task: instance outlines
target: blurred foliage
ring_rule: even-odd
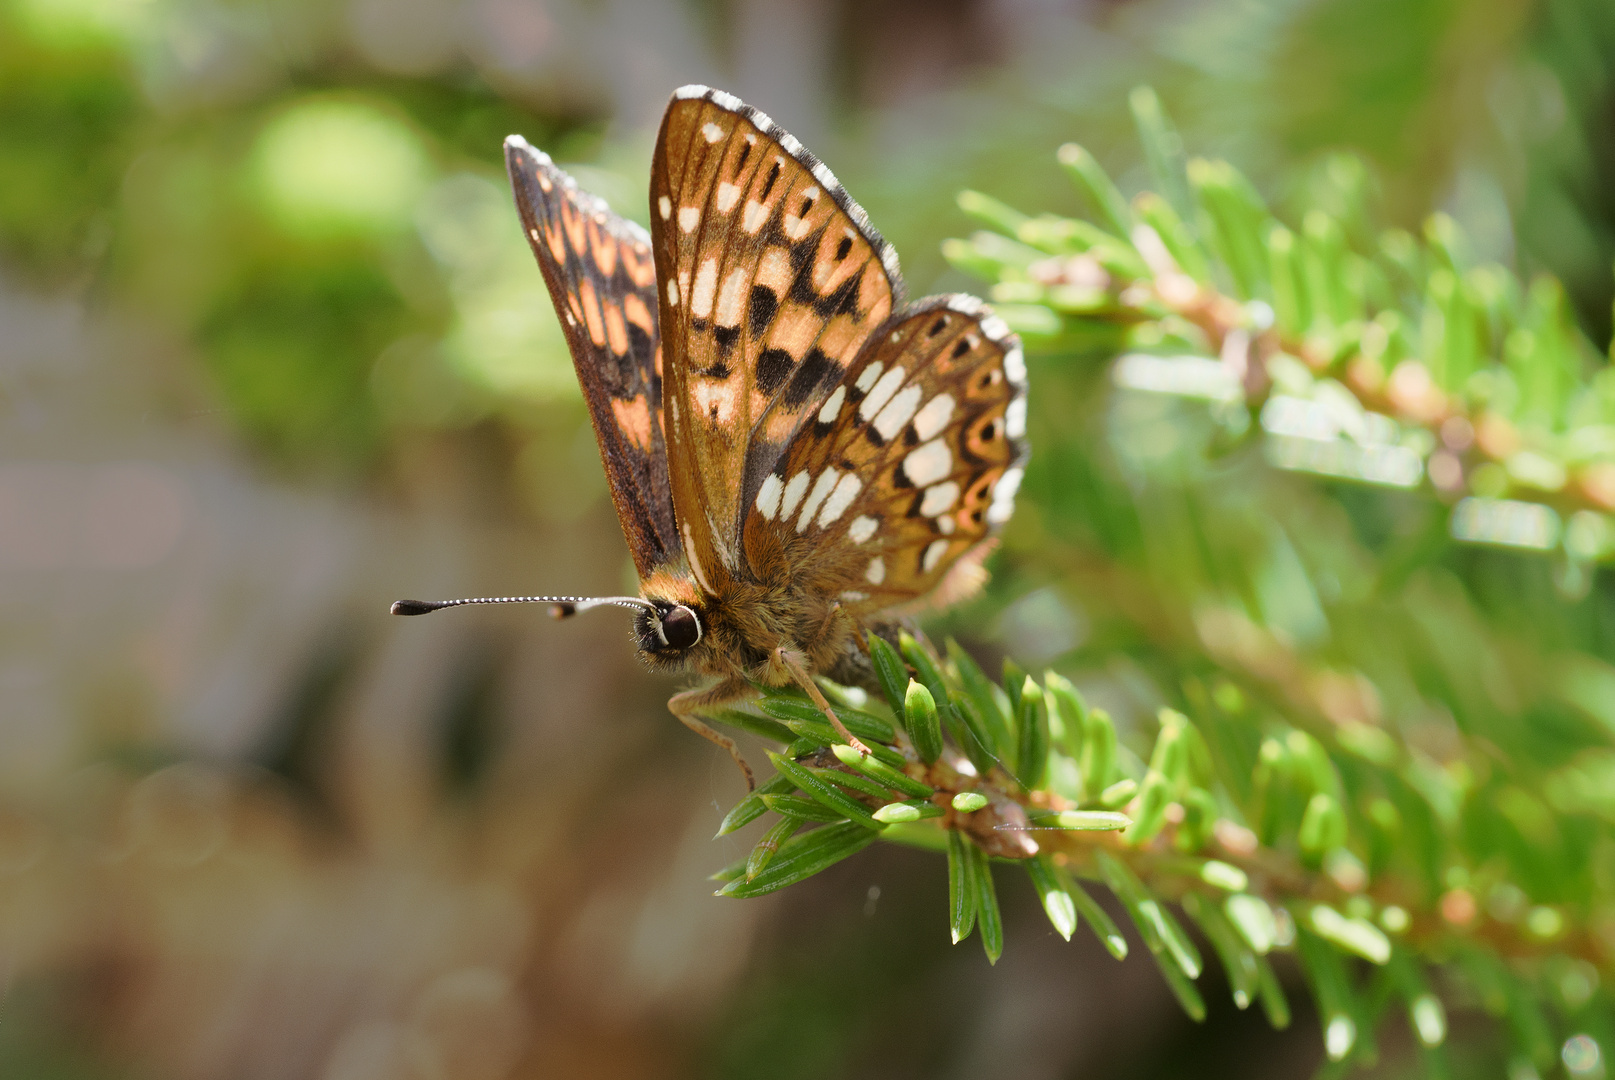
[[[905,256],[913,292],[984,286],[1033,348],[1032,465],[987,597],[928,624],[941,651],[913,643],[882,694],[840,699],[906,780],[837,755],[825,727],[788,694],[733,722],[784,747],[781,776],[729,815],[762,834],[721,888],[739,896],[799,880],[885,835],[934,850],[936,933],[1013,949],[999,909],[1033,896],[1062,937],[1086,922],[1113,955],[1140,941],[1189,1015],[1235,1023],[1208,991],[1220,966],[1235,1003],[1277,1022],[1317,1005],[1319,1058],[1431,1075],[1605,1076],[1615,1037],[1608,980],[1615,967],[1615,589],[1601,566],[1615,550],[1615,389],[1608,365],[1615,255],[1615,11],[1605,0],[1158,2],[1117,5],[1097,26],[1024,44],[1018,63],[976,72],[944,105],[859,113],[834,164]],[[565,348],[520,233],[500,168],[499,140],[520,131],[629,216],[643,219],[646,134],[615,127],[592,89],[562,90],[594,53],[523,80],[488,58],[386,67],[353,50],[344,26],[379,8],[165,0],[14,0],[0,7],[0,258],[9,279],[132,314],[180,347],[237,431],[273,469],[365,487],[426,438],[495,439],[501,474],[541,520],[574,519],[603,494]],[[916,924],[860,937],[833,925],[820,955],[743,987],[713,1059],[737,1076],[781,1045],[801,1046],[796,1075],[834,1074],[849,1051],[800,1019],[877,1042],[869,1016],[923,993]],[[94,1023],[95,1003],[54,1004],[77,970],[39,983],[0,1043],[0,1067],[43,1075],[117,1075],[75,1036]],[[457,793],[484,767],[493,671],[480,669],[444,761]],[[841,63],[837,101],[871,97],[881,63]],[[319,772],[300,743],[269,764],[314,789]],[[295,814],[252,810],[266,837]],[[721,28],[736,5],[707,4],[700,17]],[[443,910],[477,910],[448,881]]]
[[[505,189],[497,150],[505,133],[520,129],[552,146],[585,148],[596,141],[589,119],[537,114],[493,92],[480,80],[407,81],[375,74],[336,81],[311,67],[302,77],[255,87],[253,73],[218,69],[262,63],[262,26],[289,11],[87,2],[66,4],[19,2],[0,11],[0,137],[0,245],[9,266],[49,289],[94,272],[97,288],[189,338],[239,428],[277,459],[305,468],[362,469],[373,464],[392,430],[467,426],[502,408],[577,399],[563,340],[548,313],[526,303],[528,260]],[[620,198],[624,183],[596,169],[612,181],[601,185]]]

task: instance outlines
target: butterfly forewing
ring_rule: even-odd
[[[983,553],[982,543],[1009,517],[1025,460],[1026,380],[1020,346],[1003,322],[971,296],[929,298],[884,326],[858,355],[762,481],[747,508],[743,545],[752,566],[794,568],[856,615],[904,605],[934,591],[966,554]]]
[[[726,580],[749,576],[740,551],[741,510],[799,426],[839,381],[860,348],[901,299],[895,255],[825,167],[765,115],[720,92],[691,86],[677,92],[664,117],[651,173],[652,228],[666,353],[668,448],[673,496],[692,570],[708,593],[720,592]]]
[[[611,212],[604,201],[579,190],[571,177],[554,165],[548,156],[514,135],[506,143],[506,159],[525,233],[536,256],[564,330],[591,417],[614,502],[640,577],[678,556],[680,545],[675,525],[662,420],[662,378],[655,268],[646,231]]]

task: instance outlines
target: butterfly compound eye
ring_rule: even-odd
[[[673,607],[662,619],[661,628],[663,637],[669,647],[682,650],[693,646],[701,639],[702,631],[699,619],[693,610],[683,605]]]

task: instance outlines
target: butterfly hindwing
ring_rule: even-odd
[[[767,117],[729,95],[699,86],[678,90],[663,119],[653,163],[651,190],[652,231],[664,336],[669,465],[673,497],[690,566],[706,592],[715,593],[730,579],[749,576],[740,545],[741,509],[799,425],[840,379],[862,345],[902,299],[895,255],[827,169]]]
[[[572,178],[517,135],[506,141],[506,161],[523,227],[538,261],[563,328],[594,427],[613,501],[641,578],[679,555],[662,420],[663,381],[655,268],[648,236],[641,227],[612,213],[604,201],[579,190]]]
[[[1025,461],[1026,379],[1020,344],[1004,323],[972,296],[947,296],[924,299],[887,325],[865,346],[763,480],[748,507],[743,542],[751,564],[803,575],[815,587],[838,597],[853,615],[902,606],[933,592],[964,556],[985,554],[982,544],[1010,515]]]

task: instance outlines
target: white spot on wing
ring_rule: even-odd
[[[539,242],[541,239],[540,231],[536,228],[530,228],[528,231],[531,239],[535,242]]]
[[[855,388],[861,392],[866,393],[879,377],[883,367],[883,363],[875,360],[863,369],[855,383]]]
[[[1016,346],[1007,351],[1003,360],[1003,364],[1006,375],[1011,382],[1019,386],[1025,384],[1027,376],[1023,352],[1020,347]]]
[[[860,515],[849,525],[848,536],[856,543],[862,544],[871,538],[878,528],[878,520],[865,515]]]
[[[706,318],[710,314],[716,289],[717,259],[713,255],[703,261],[697,273],[691,300],[691,312],[697,318]]]
[[[726,213],[730,211],[738,201],[740,189],[737,184],[725,182],[718,185],[715,197],[715,203],[719,211]]]
[[[1008,404],[1005,414],[1005,429],[1008,436],[1012,438],[1020,438],[1024,436],[1026,428],[1027,408],[1027,400],[1023,397],[1017,397]]]
[[[727,424],[732,420],[738,404],[741,387],[738,382],[733,383],[700,376],[690,391],[699,415],[711,417],[721,424]]]
[[[1009,519],[1013,511],[1014,499],[1023,477],[1023,470],[1019,467],[1012,467],[1003,474],[994,486],[992,503],[987,513],[987,520],[993,524],[1001,524]]]
[[[907,479],[917,487],[925,487],[946,477],[952,469],[953,461],[950,449],[943,440],[937,439],[917,447],[904,458],[902,468]]]
[[[968,315],[972,315],[980,311],[983,306],[982,302],[977,298],[968,294],[955,294],[948,297],[946,306],[950,309]]]
[[[802,499],[810,480],[808,473],[804,470],[797,473],[786,485],[783,495],[780,511],[780,520],[784,521],[789,519]]]
[[[827,190],[835,190],[840,186],[833,172],[822,162],[818,162],[813,166],[812,173]]]
[[[802,239],[807,233],[809,228],[809,222],[792,214],[786,213],[783,219],[783,230],[786,236],[793,241]]]
[[[950,542],[946,540],[940,539],[932,542],[925,551],[922,561],[923,571],[928,572],[933,570],[947,552]]]
[[[879,585],[884,581],[885,573],[884,561],[882,557],[876,556],[870,560],[865,573],[866,580],[875,585]]]
[[[818,414],[818,422],[825,424],[829,424],[834,422],[844,402],[846,394],[845,384],[838,386],[825,403]]]
[[[742,227],[749,234],[755,234],[767,220],[768,214],[768,208],[754,200],[747,202],[743,211]]]
[[[722,127],[713,122],[709,122],[702,126],[702,134],[708,143],[714,143],[718,141],[723,137],[725,133]]]
[[[919,385],[911,385],[895,395],[873,420],[871,424],[884,440],[889,442],[896,436],[914,415],[923,391]]]
[[[804,532],[821,504],[827,497],[835,485],[840,475],[834,467],[826,469],[817,479],[803,504],[801,511],[797,519],[797,533]]]
[[[865,600],[868,598],[866,593],[856,590],[845,590],[839,594],[841,599],[850,602],[857,602]]]
[[[793,275],[785,248],[769,247],[758,264],[757,279],[777,293],[787,288]]]
[[[658,205],[658,210],[663,221],[669,220],[671,213],[671,200],[667,195],[659,196]]]
[[[914,425],[916,433],[921,441],[931,439],[943,429],[951,418],[955,402],[951,395],[943,393],[931,399],[914,417]]]
[[[702,97],[713,92],[705,84],[687,84],[675,90],[673,98],[686,100]]]
[[[756,507],[765,519],[772,521],[776,516],[780,507],[780,501],[785,487],[778,474],[770,474],[763,483],[759,491],[756,501]]]
[[[862,487],[862,482],[850,472],[841,476],[832,492],[825,502],[818,518],[818,525],[822,528],[831,524],[842,516],[856,498]]]
[[[859,416],[866,421],[872,419],[895,393],[906,377],[906,370],[898,365],[890,370],[875,383],[859,406]]]
[[[989,315],[981,320],[980,324],[983,334],[991,340],[998,341],[1008,336],[1010,332],[1008,325],[998,315]]]
[[[961,489],[957,482],[950,480],[932,486],[926,489],[921,500],[920,509],[921,516],[936,517],[951,509],[957,501]]]
[[[677,282],[670,278],[667,283],[667,294],[670,305],[674,307],[678,307],[680,302],[680,296]]]
[[[679,209],[678,216],[678,221],[681,231],[688,233],[693,231],[699,223],[701,218],[701,211],[699,207],[693,206],[684,206]]]
[[[726,278],[718,298],[714,320],[718,326],[733,327],[739,325],[746,282],[746,272],[744,268],[735,268]]]
[[[684,548],[692,573],[704,592],[711,594],[713,591],[701,566],[689,524],[685,522],[683,526]]]

